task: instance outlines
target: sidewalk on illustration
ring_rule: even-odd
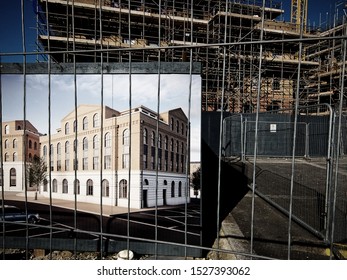
[[[112,215],[128,213],[128,208],[126,207],[103,205],[101,210],[100,204],[81,202],[77,201],[77,210],[89,213],[98,214],[102,212],[103,216],[110,216]],[[37,194],[37,199],[35,199],[35,191],[28,191],[26,198],[24,192],[5,192],[4,195],[5,200],[25,201],[27,196],[27,202],[45,204],[49,205],[50,201],[49,197],[46,197],[40,194]],[[75,201],[67,200],[52,198],[52,206],[60,207],[68,209],[75,209]],[[143,209],[130,209],[129,213],[130,212],[136,212],[143,211]]]

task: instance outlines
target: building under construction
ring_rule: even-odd
[[[190,61],[201,62],[202,70],[202,110],[207,111],[225,110],[232,112],[255,112],[259,93],[259,110],[264,111],[290,108],[299,94],[300,105],[313,105],[325,103],[335,106],[341,98],[340,93],[343,89],[344,49],[341,41],[346,29],[342,21],[344,3],[336,3],[336,14],[332,23],[326,24],[324,30],[319,27],[313,29],[307,25],[307,0],[292,1],[291,22],[284,22],[283,17],[284,11],[280,2],[255,0],[212,1],[214,0],[186,1],[182,0],[168,1],[136,0],[132,1],[118,0],[40,0],[38,7],[38,39],[44,49],[52,52],[51,58],[57,62],[101,62],[126,62],[130,60],[136,62],[164,61],[171,62]]]

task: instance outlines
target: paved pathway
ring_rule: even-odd
[[[98,214],[102,212],[104,216],[108,216],[112,215],[128,213],[128,208],[115,206],[103,205],[102,210],[99,204],[81,202],[77,201],[77,210],[90,213]],[[37,199],[35,199],[35,192],[31,191],[27,193],[27,200],[28,202],[45,204],[50,205],[50,199],[39,194],[37,195]],[[75,209],[75,201],[64,200],[60,199],[52,198],[52,206],[62,207],[68,209]],[[5,200],[14,200],[25,201],[25,194],[21,192],[20,193],[16,192],[5,192],[4,194]],[[143,211],[143,209],[130,209],[130,212],[136,212]],[[149,210],[149,208],[145,210]]]

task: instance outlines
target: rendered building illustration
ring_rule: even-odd
[[[3,167],[0,171],[3,170],[3,173],[1,177],[0,186],[4,186],[4,191],[15,191],[19,192],[24,191],[25,184],[24,177],[24,161],[30,163],[35,156],[40,156],[40,134],[34,126],[28,121],[17,120],[13,121],[8,121],[2,122],[2,135]]]
[[[61,120],[61,127],[56,134],[51,135],[51,146],[49,146],[49,136],[41,136],[41,155],[46,161],[51,171],[52,182],[51,188],[53,197],[63,199],[74,200],[76,191],[78,201],[94,203],[100,203],[100,195],[104,205],[122,206],[127,207],[129,202],[131,208],[137,209],[159,205],[171,205],[185,203],[189,192],[186,175],[187,139],[187,118],[180,108],[168,111],[159,115],[147,108],[141,106],[130,111],[119,112],[108,107],[103,107],[103,114],[100,105],[80,105],[77,109],[77,124],[75,120],[75,110]],[[42,188],[42,194],[48,196],[50,187],[47,181]],[[159,134],[156,135],[157,122],[159,122]],[[158,162],[154,161],[158,157]]]

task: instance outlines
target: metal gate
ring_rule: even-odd
[[[325,107],[331,113],[326,116],[299,115],[297,122],[289,122],[294,116],[285,111],[281,111],[259,114],[257,123],[255,114],[241,114],[233,115],[224,119],[223,134],[223,154],[224,160],[232,162],[238,159],[249,166],[247,175],[250,187],[255,186],[255,193],[288,215],[314,233],[328,241],[334,240],[339,241],[346,240],[347,236],[346,225],[346,200],[342,198],[346,189],[343,184],[345,180],[345,174],[336,164],[337,157],[340,162],[346,162],[343,154],[344,146],[337,147],[337,123],[338,118],[329,105]],[[335,211],[334,236],[331,236],[333,210]],[[338,202],[334,201],[334,191],[340,192]],[[311,113],[313,109],[317,111],[324,109],[320,106],[315,108],[309,107]],[[334,181],[337,177],[341,181],[335,186]],[[308,111],[307,108],[300,108],[300,111]],[[255,137],[256,128],[258,133]],[[344,138],[340,136],[342,142]]]

